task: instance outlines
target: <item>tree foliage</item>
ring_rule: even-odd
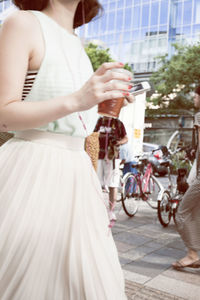
[[[90,43],[85,47],[86,52],[90,59],[94,70],[95,71],[105,62],[112,62],[114,61],[112,58],[110,53],[108,52],[110,51],[109,48],[105,49],[100,48],[99,46],[92,43]],[[132,68],[126,63],[124,67],[126,69],[132,72]]]
[[[161,66],[158,71],[153,74],[150,80],[153,84],[154,88],[157,92],[158,96],[153,100],[155,104],[158,104],[162,106],[165,100],[173,99],[173,101],[169,101],[169,107],[180,107],[189,108],[193,107],[193,102],[189,93],[194,90],[196,85],[200,84],[200,43],[194,45],[186,46],[174,45],[176,50],[176,54],[169,60],[167,55],[159,57]]]
[[[86,48],[85,47],[86,52],[90,59],[94,70],[95,72],[99,67],[99,66],[105,62],[110,62],[114,61],[111,57],[110,52],[109,54],[109,49],[103,49],[101,48],[97,45],[91,43],[90,42]]]

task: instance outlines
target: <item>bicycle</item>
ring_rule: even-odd
[[[138,174],[128,173],[123,177],[121,197],[122,206],[125,212],[129,217],[133,217],[137,213],[138,207],[138,200],[142,200],[146,202],[152,209],[157,209],[158,205],[158,200],[163,193],[164,188],[157,178],[153,174],[153,169],[151,164],[148,160],[148,158],[140,157],[139,162],[133,165],[133,167],[138,169]]]
[[[158,201],[158,210],[157,210],[159,222],[163,227],[167,227],[169,224],[171,220],[172,217],[174,221],[175,224],[176,222],[176,214],[179,205],[188,187],[188,185],[186,181],[187,169],[185,168],[179,168],[178,171],[178,176],[175,182],[174,182],[172,178],[171,169],[172,163],[170,159],[168,161],[161,163],[164,165],[168,168],[168,174],[169,184],[168,189],[165,189],[162,194],[160,199]],[[173,153],[171,153],[171,155],[176,153],[182,150],[184,150],[184,148],[179,148]],[[186,158],[183,159],[183,161],[188,162],[191,166],[191,162]]]

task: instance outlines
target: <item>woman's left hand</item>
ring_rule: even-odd
[[[130,95],[125,97],[123,104],[123,106],[127,106],[130,102],[131,103],[135,101],[135,97],[131,94]]]

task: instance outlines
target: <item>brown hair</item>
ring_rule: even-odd
[[[36,10],[40,11],[46,8],[49,2],[49,0],[12,0],[13,2],[19,9],[24,10]],[[89,23],[93,18],[103,11],[102,5],[97,1],[99,0],[83,0],[84,2],[85,22],[85,23]],[[83,25],[84,19],[82,13],[82,1],[80,1],[77,7],[74,18],[74,23],[73,27],[76,28],[82,25]]]

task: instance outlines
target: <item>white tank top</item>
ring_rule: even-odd
[[[62,27],[52,19],[40,11],[30,11],[36,16],[40,23],[45,45],[45,54],[41,66],[36,75],[32,83],[31,90],[23,96],[23,101],[43,101],[61,96],[68,95],[81,88],[84,83],[90,78],[93,73],[92,65],[85,51],[79,38],[75,35],[69,33]],[[77,113],[73,113],[55,121],[49,123],[37,129],[47,131],[59,133],[64,133],[68,135],[80,137],[85,137],[86,133]],[[97,106],[89,110],[81,112],[82,118],[86,125],[88,133],[89,134],[93,131],[97,121],[98,116],[97,111]],[[27,81],[24,88],[27,88]]]

